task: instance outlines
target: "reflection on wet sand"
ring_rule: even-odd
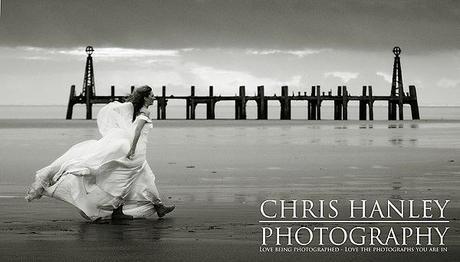
[[[83,222],[79,223],[78,232],[78,240],[91,241],[101,241],[112,240],[110,241],[121,240],[126,241],[133,240],[137,241],[148,240],[160,240],[164,235],[168,235],[168,231],[172,231],[174,218],[169,218],[167,219],[159,219],[155,220],[151,219],[141,219],[121,221],[111,221],[109,220],[96,223]]]

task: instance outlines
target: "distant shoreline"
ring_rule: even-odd
[[[66,106],[56,105],[9,105],[0,105],[0,119],[21,119],[25,120],[30,119],[42,119],[43,122],[46,119],[65,120]],[[443,121],[460,120],[460,106],[420,106],[421,120],[439,120]],[[223,102],[216,105],[215,118],[221,120],[235,120],[235,110],[234,103]],[[185,104],[180,104],[168,103],[166,115],[167,120],[185,120],[186,116],[186,108]],[[303,121],[307,120],[307,102],[298,102],[292,103],[291,121]],[[374,120],[379,121],[387,121],[388,117],[388,111],[386,103],[376,103],[374,106]],[[334,109],[333,104],[329,101],[321,106],[322,110],[322,122],[334,119]],[[271,101],[268,107],[268,120],[280,120],[280,110],[279,103]],[[257,117],[257,107],[256,103],[252,101],[247,104],[246,110],[248,120],[255,120]],[[350,104],[348,112],[348,121],[359,120],[359,108],[358,104]],[[74,108],[74,120],[82,119],[86,117],[85,105],[79,105]],[[202,104],[196,107],[196,119],[206,119],[206,105]],[[93,107],[93,118],[97,118],[97,112],[105,105],[99,104]],[[156,120],[157,112],[157,106],[155,105],[150,108],[152,118]],[[409,107],[404,107],[405,119],[410,120],[411,116]]]
[[[315,126],[334,127],[341,126],[361,128],[371,127],[375,128],[379,127],[390,128],[389,125],[420,125],[443,124],[460,124],[460,120],[456,119],[444,120],[440,119],[422,120],[407,120],[399,121],[377,120],[371,121],[349,120],[345,121],[333,120],[318,120],[320,121],[299,119],[287,120],[281,120],[275,119],[263,120],[251,119],[245,120],[223,119],[208,120],[204,119],[189,120],[181,119],[175,119],[159,120],[153,119],[155,128],[170,127],[236,127],[281,126]],[[55,119],[0,119],[0,129],[21,128],[97,128],[96,120],[74,119],[75,120]]]

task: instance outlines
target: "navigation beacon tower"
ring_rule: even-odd
[[[390,98],[388,101],[388,120],[397,120],[397,115],[399,115],[399,120],[404,120],[404,111],[403,107],[404,103],[410,104],[412,111],[412,119],[419,119],[418,105],[416,95],[415,86],[409,86],[409,94],[406,95],[404,91],[403,84],[402,72],[400,60],[401,48],[397,46],[393,48],[393,52],[395,56],[394,59],[393,72]]]
[[[94,70],[93,65],[92,54],[94,50],[92,46],[87,46],[85,51],[88,54],[86,62],[84,78],[83,85],[82,93],[81,96],[85,97],[86,103],[86,119],[91,119],[92,117],[92,103],[91,98],[96,95],[95,90]]]

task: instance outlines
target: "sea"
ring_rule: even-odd
[[[0,119],[65,119],[67,107],[66,105],[0,105]],[[420,106],[420,115],[422,120],[460,120],[460,106]],[[235,111],[233,103],[229,102],[225,102],[216,104],[215,114],[217,119],[235,119]],[[166,106],[167,119],[186,119],[186,105],[176,104]],[[291,111],[291,118],[298,120],[307,119],[307,106],[293,103]],[[374,120],[387,120],[387,105],[374,106]],[[269,105],[268,110],[268,119],[280,119],[280,106],[274,103]],[[332,105],[326,105],[321,107],[322,120],[332,120],[334,113]],[[74,105],[73,119],[84,119],[86,115],[85,105]],[[251,102],[247,104],[247,119],[257,119],[257,109],[256,104]],[[359,107],[354,105],[348,107],[348,120],[359,120]],[[196,107],[196,119],[206,119],[206,105],[201,104]],[[404,107],[404,116],[406,120],[411,120],[411,115],[410,106]],[[103,105],[93,105],[93,118],[97,118],[97,113]],[[155,105],[150,108],[152,118],[156,118],[157,110]]]

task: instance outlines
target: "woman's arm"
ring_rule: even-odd
[[[127,155],[128,160],[129,159],[132,159],[135,153],[137,144],[141,133],[141,131],[147,120],[141,119],[138,122],[137,127],[136,125],[135,133],[130,150]]]

